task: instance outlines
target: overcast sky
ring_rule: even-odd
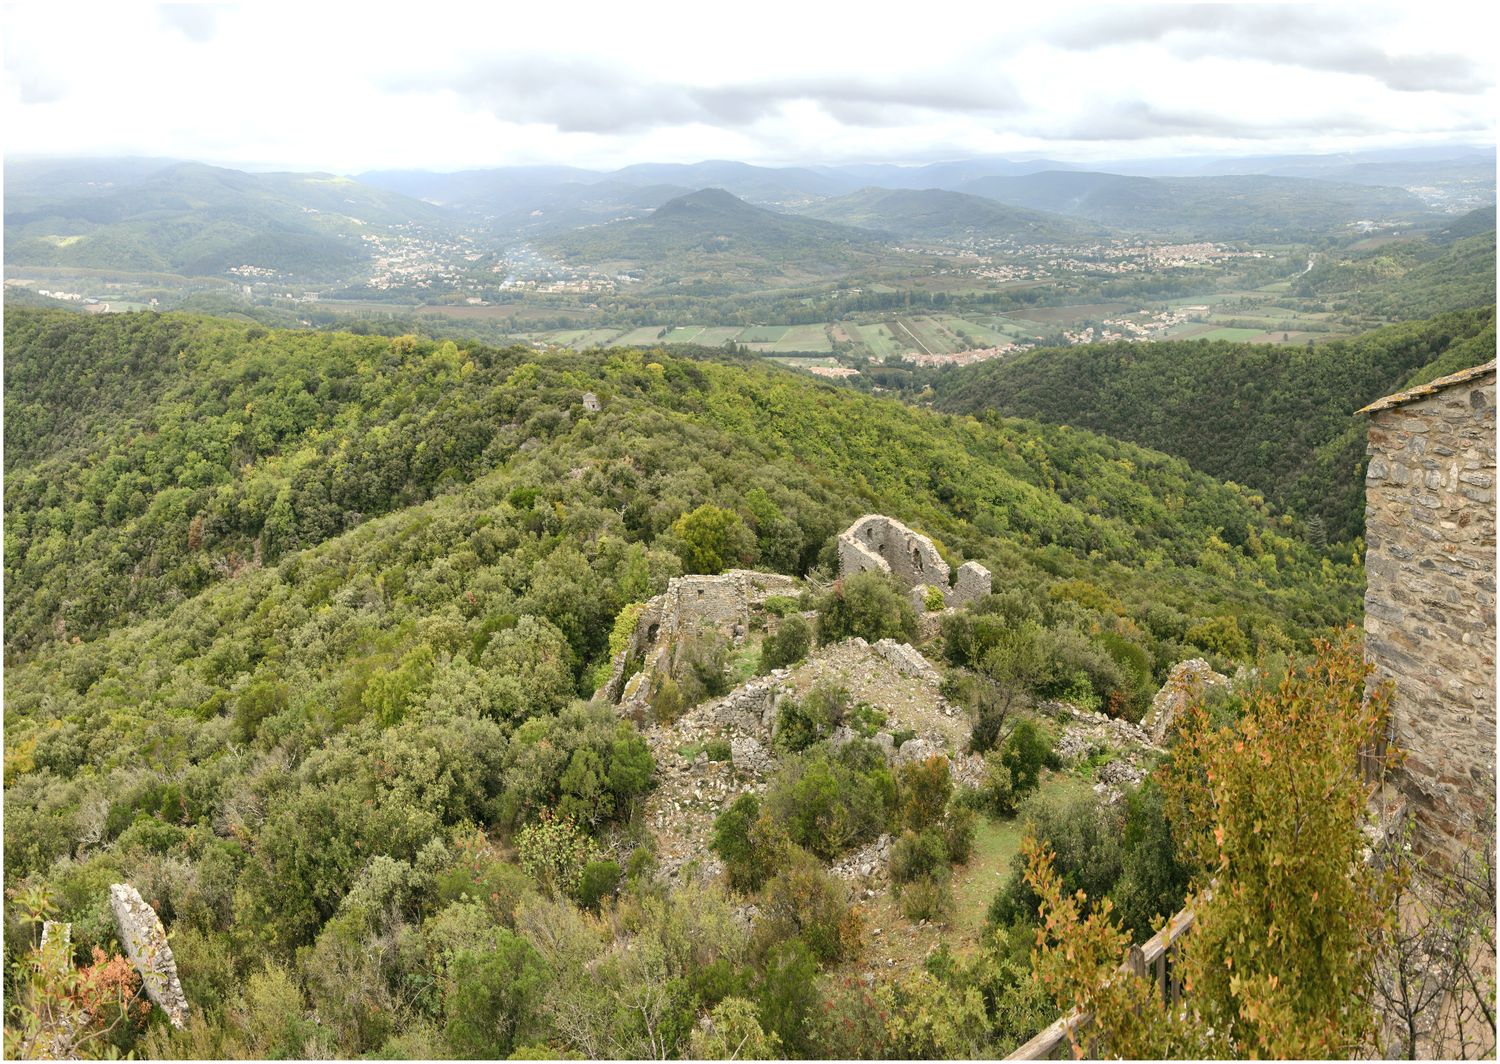
[[[27,4],[3,9],[5,154],[156,154],[231,165],[352,172],[393,166],[444,170],[536,162],[610,168],[635,162],[733,158],[755,163],[914,162],[987,154],[1040,155],[1076,160],[1230,152],[1330,151],[1447,141],[1494,143],[1496,111],[1493,4],[1273,5],[986,3],[687,4],[538,2],[521,3],[134,5]]]

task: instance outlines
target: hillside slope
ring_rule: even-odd
[[[78,961],[117,949],[108,885],[131,881],[164,920],[194,1021],[182,1032],[145,1017],[113,1031],[121,1050],[165,1058],[690,1056],[701,1018],[741,986],[766,1024],[810,1056],[891,1055],[822,1039],[772,1009],[790,968],[806,995],[859,975],[865,941],[918,958],[911,920],[865,930],[830,862],[874,865],[902,828],[896,797],[951,776],[933,749],[981,762],[961,748],[981,711],[948,701],[944,679],[899,640],[920,640],[909,599],[874,573],[831,586],[837,533],[871,510],[918,525],[952,559],[986,563],[999,593],[945,618],[943,662],[1017,655],[1028,696],[1139,710],[1172,663],[1207,653],[1230,660],[1307,645],[1310,636],[1358,614],[1362,580],[1358,565],[1319,556],[1245,491],[1217,483],[1177,459],[1081,431],[941,415],[867,397],[748,359],[736,365],[638,349],[573,353],[265,328],[211,318],[7,311],[5,885],[19,901],[6,943],[27,941],[26,908],[38,888],[70,930]],[[753,748],[721,725],[727,692],[800,617],[797,599],[768,597],[735,638],[685,632],[681,677],[705,689],[689,703],[661,682],[647,720],[587,699],[672,576],[735,566],[808,576],[821,645],[801,667],[764,678],[792,688],[773,720],[755,710]],[[764,885],[705,883],[671,862],[687,816],[700,856],[713,825],[758,791],[798,848]],[[999,1057],[1051,1018],[1035,1002],[1020,1014],[997,1003],[975,1042]],[[859,698],[838,711],[868,738],[835,746],[815,703]],[[667,1034],[641,1030],[632,1001],[668,1010]],[[1004,865],[991,845],[989,865],[959,871],[989,893]],[[1072,745],[1082,773],[1112,754],[1104,740]],[[973,912],[969,945],[993,950]],[[1084,713],[1102,735],[1129,726]],[[781,735],[805,718],[809,743]]]
[[[1340,230],[1357,220],[1418,217],[1426,212],[1420,199],[1406,190],[1308,179],[1254,175],[1177,178],[1150,178],[1086,172],[1048,172],[1011,177],[986,177],[964,184],[961,191],[1019,207],[1057,213],[1127,230],[1157,234],[1180,234],[1200,239],[1232,239],[1275,232],[1300,233]]]
[[[906,237],[933,238],[977,237],[1016,240],[1023,243],[1075,239],[1090,232],[1092,227],[1052,214],[1005,206],[982,197],[934,189],[919,190],[867,188],[848,195],[818,202],[803,211],[807,216],[858,227],[884,231]]]
[[[754,206],[721,189],[708,188],[666,201],[647,216],[574,230],[544,238],[539,242],[567,259],[592,264],[610,264],[665,274],[698,268],[741,274],[793,273],[807,275],[838,274],[873,260],[882,238],[864,229],[784,214]]]
[[[71,169],[26,176],[18,193],[8,190],[5,205],[5,259],[11,264],[175,272],[190,275],[220,275],[227,269],[246,264],[306,278],[339,278],[370,256],[359,237],[373,227],[446,224],[440,208],[334,175],[289,173],[252,174],[194,163],[179,163],[142,173],[140,167],[123,169],[117,181],[97,180],[92,187]]]
[[[959,369],[938,379],[936,404],[943,410],[973,413],[988,411],[1083,427],[1175,454],[1212,475],[1252,487],[1304,519],[1319,518],[1331,539],[1348,539],[1363,533],[1364,424],[1353,412],[1374,399],[1400,389],[1412,375],[1439,358],[1457,369],[1495,357],[1494,308],[1488,307],[1385,328],[1355,338],[1307,348],[1200,341],[1094,345],[1030,352],[1014,360]]]

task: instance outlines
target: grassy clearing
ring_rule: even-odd
[[[990,902],[1009,876],[1011,864],[1020,847],[1023,833],[1019,819],[1000,820],[984,818],[976,826],[974,852],[969,862],[955,877],[953,886],[954,906],[952,922],[955,929],[964,932],[977,931],[983,925]]]
[[[898,342],[887,323],[875,323],[848,327],[855,332],[855,338],[864,345],[877,360],[882,360],[892,354],[899,354],[911,345]]]
[[[698,338],[705,331],[705,327],[695,326],[673,328],[661,342],[670,344],[699,342]]]
[[[725,342],[737,339],[743,330],[737,327],[705,327],[694,342],[700,345],[713,347],[722,346]]]
[[[1221,327],[1204,334],[1202,338],[1210,340],[1225,340],[1237,342],[1249,340],[1255,337],[1265,335],[1262,331],[1250,328]]]
[[[771,344],[771,350],[776,353],[791,352],[832,352],[832,345],[825,325],[798,325],[789,327],[781,339]]]

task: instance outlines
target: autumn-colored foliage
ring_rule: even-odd
[[[1093,1011],[1095,1032],[1117,1056],[1335,1057],[1353,1054],[1366,1042],[1375,1019],[1363,995],[1387,915],[1394,877],[1363,860],[1366,790],[1358,754],[1383,725],[1389,695],[1378,689],[1366,697],[1367,670],[1356,634],[1350,632],[1318,645],[1315,660],[1251,691],[1243,717],[1226,727],[1215,726],[1201,706],[1189,707],[1180,724],[1180,745],[1161,781],[1180,844],[1199,867],[1187,904],[1197,914],[1193,931],[1181,942],[1179,963],[1185,991],[1181,1006],[1162,1005],[1147,981],[1114,974],[1129,939],[1110,922],[1108,900],[1083,920],[1083,896],[1065,897],[1048,854],[1030,845],[1027,878],[1042,900],[1043,919],[1033,966],[1060,1004]]]

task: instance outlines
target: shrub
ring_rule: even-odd
[[[747,892],[757,890],[775,872],[782,856],[768,824],[762,824],[761,800],[753,793],[742,793],[715,819],[711,848],[723,860],[733,889]]]
[[[1248,642],[1237,620],[1233,616],[1223,615],[1201,620],[1189,627],[1183,636],[1186,642],[1228,659],[1245,660],[1250,654]]]
[[[806,657],[811,644],[812,630],[802,616],[794,615],[782,621],[775,632],[767,636],[762,646],[759,670],[762,674],[797,663]]]
[[[901,767],[899,775],[899,786],[902,822],[910,830],[921,831],[937,823],[942,817],[952,793],[952,786],[948,759],[942,755],[933,755],[924,760],[909,762]]]
[[[544,892],[554,896],[558,894],[576,896],[584,867],[589,861],[593,846],[592,842],[569,817],[554,817],[545,811],[539,819],[521,830],[517,837],[517,845],[522,866]]]
[[[762,605],[766,612],[778,617],[785,617],[799,609],[799,602],[797,598],[790,596],[780,596],[774,595],[766,598]]]
[[[829,736],[842,721],[849,706],[850,696],[845,688],[824,680],[817,685],[800,701],[789,697],[783,700],[778,708],[778,718],[773,741],[779,748],[791,752],[799,752]]]
[[[946,602],[942,593],[938,588],[928,585],[924,593],[924,607],[929,612],[935,612],[944,608]]]
[[[1069,896],[1082,889],[1093,906],[1113,891],[1122,869],[1122,825],[1118,813],[1102,805],[1090,789],[1078,788],[1056,793],[1045,793],[1035,796],[1024,809],[1027,833],[1052,849],[1056,855],[1055,867]],[[992,924],[1007,925],[1016,921],[1035,922],[1039,899],[1024,880],[1025,860],[1019,853],[1012,863],[1013,874],[989,906],[989,917]]]
[[[707,1023],[694,1028],[689,1038],[688,1055],[691,1059],[710,1060],[773,1060],[783,1058],[781,1039],[774,1031],[767,1033],[762,1029],[753,1003],[743,998],[727,996],[712,1009]]]
[[[948,850],[942,833],[934,828],[918,832],[908,829],[892,844],[889,860],[889,871],[892,881],[899,891],[903,885],[925,878],[930,878],[941,873],[949,862]]]
[[[524,1035],[530,1028],[546,984],[546,967],[530,943],[504,929],[495,929],[494,941],[481,950],[462,950],[452,959],[444,1002],[446,1040],[460,1056],[489,1059],[508,1057],[518,1035]]]
[[[671,527],[670,547],[682,560],[688,573],[716,574],[735,565],[753,563],[756,553],[756,539],[736,512],[705,504],[677,519]]]
[[[1005,763],[1001,752],[993,749],[984,757],[985,773],[985,781],[979,793],[981,802],[986,809],[996,816],[1010,816],[1015,812],[1018,796],[1015,789],[1011,772]]]
[[[613,860],[590,861],[584,866],[580,875],[577,890],[577,900],[582,907],[594,911],[598,911],[602,899],[617,892],[622,875],[619,865]]]
[[[894,783],[882,760],[872,765],[856,767],[852,762],[862,754],[847,747],[834,759],[821,749],[788,759],[765,793],[765,806],[775,823],[785,831],[791,840],[827,860],[847,850],[875,838],[886,828],[893,799]]]
[[[976,828],[974,811],[966,804],[954,801],[950,806],[942,827],[943,835],[949,862],[953,864],[965,864],[972,857]]]
[[[817,860],[803,851],[794,850],[786,867],[769,880],[761,893],[760,914],[755,927],[755,939],[763,948],[792,939],[800,939],[820,962],[833,963],[852,955],[858,950],[863,925],[857,913],[849,905],[844,884],[827,873]]]
[[[1031,717],[1020,719],[1002,744],[1000,760],[1010,773],[1014,791],[1019,797],[1037,788],[1041,769],[1047,766],[1053,755],[1053,739],[1044,727]]]
[[[840,580],[817,601],[817,635],[819,644],[823,645],[858,636],[872,643],[884,638],[910,641],[917,636],[917,620],[915,610],[907,596],[903,595],[888,575],[871,571]]]
[[[953,903],[951,888],[945,875],[941,878],[919,878],[907,884],[902,888],[899,900],[900,909],[907,919],[914,922],[923,920],[934,921],[945,918],[951,911]]]

